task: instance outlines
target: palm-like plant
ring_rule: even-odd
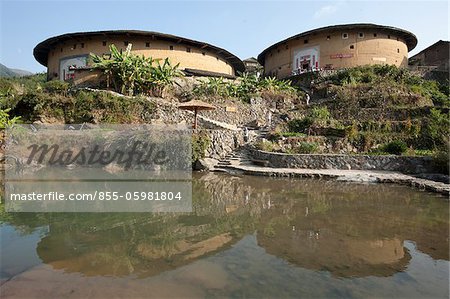
[[[172,65],[167,57],[161,65],[160,60],[155,60],[150,57],[135,55],[131,53],[132,44],[129,44],[124,52],[112,44],[110,47],[111,57],[104,57],[91,53],[90,57],[93,63],[93,67],[102,70],[107,78],[107,85],[108,89],[111,81],[113,82],[115,90],[130,96],[139,92],[151,92],[160,96],[164,90],[174,82],[174,78],[182,76],[181,72],[178,68],[180,64]]]
[[[160,60],[156,60],[156,66],[150,68],[149,78],[147,82],[150,88],[149,91],[151,91],[154,95],[161,96],[167,88],[173,84],[175,78],[183,76],[182,72],[179,69],[179,63],[175,65],[172,65],[169,59],[165,58],[162,64]]]

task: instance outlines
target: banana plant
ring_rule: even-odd
[[[115,90],[127,95],[131,96],[137,93],[147,92],[151,92],[155,94],[161,95],[164,90],[173,83],[175,77],[179,77],[183,75],[179,69],[179,64],[172,65],[167,57],[161,65],[160,59],[154,59],[150,57],[135,55],[131,52],[133,44],[129,43],[125,51],[119,50],[114,44],[110,45],[110,57],[104,57],[91,53],[90,56],[93,63],[92,67],[102,70],[107,78],[107,88],[112,80]]]

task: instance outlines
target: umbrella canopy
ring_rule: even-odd
[[[217,108],[208,103],[198,100],[190,100],[190,101],[182,103],[179,105],[178,106],[179,109],[190,110],[194,111],[195,110],[213,110]]]
[[[179,104],[178,107],[179,109],[195,111],[194,124],[194,129],[198,128],[197,127],[197,112],[200,110],[213,110],[217,108],[208,103],[198,100],[192,100],[187,102]]]

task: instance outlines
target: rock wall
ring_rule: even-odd
[[[228,154],[238,147],[244,144],[243,135],[241,130],[236,131],[226,130],[206,130],[209,136],[211,141],[209,146],[206,151],[205,156],[207,158],[211,158],[219,160],[223,158]]]
[[[269,161],[270,167],[285,168],[329,169],[340,169],[347,170],[351,169],[364,170],[374,170],[397,171],[405,173],[432,173],[436,171],[431,157],[394,156],[393,155],[385,156],[353,155],[314,154],[296,154],[292,155],[280,153],[265,152],[263,151],[252,149],[251,154],[254,159]]]

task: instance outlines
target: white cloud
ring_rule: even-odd
[[[337,1],[336,3],[325,5],[323,6],[314,13],[314,18],[317,19],[330,16],[336,13],[343,2],[344,1]]]

